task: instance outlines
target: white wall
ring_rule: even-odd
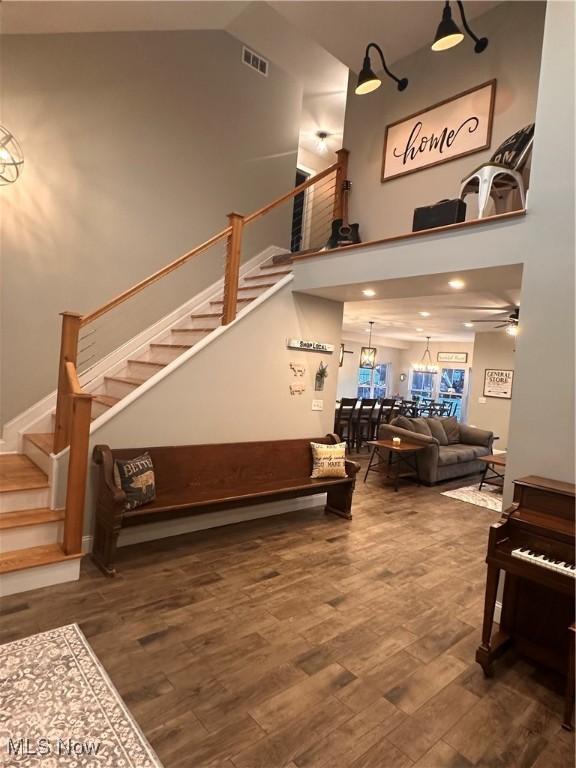
[[[293,294],[289,283],[270,299],[239,320],[221,336],[94,432],[91,437],[91,450],[94,444],[107,444],[113,447],[128,447],[270,440],[321,436],[333,430],[342,317],[342,304],[324,299]],[[287,350],[286,341],[289,337],[324,342],[335,345],[337,352],[330,354]],[[324,392],[314,392],[314,376],[321,360],[329,366]],[[94,492],[92,481],[88,490],[84,532],[91,533]],[[65,484],[65,462],[61,462],[57,492],[62,502]],[[290,361],[306,366],[304,378],[296,378],[290,368]],[[290,395],[290,383],[303,383],[307,389],[303,395]],[[323,399],[324,411],[312,411],[312,399]]]
[[[511,406],[512,400],[489,397],[485,398],[483,394],[484,384],[484,373],[486,368],[509,370],[514,370],[515,364],[515,339],[502,331],[476,333],[474,347],[474,367],[471,382],[468,415],[468,422],[478,427],[491,430],[500,438],[494,446],[498,449],[503,450],[507,448]]]
[[[2,119],[22,143],[25,156],[24,173],[16,185],[0,188],[2,211],[2,419],[9,419],[55,387],[61,313],[64,309],[87,313],[225,227],[228,211],[251,212],[294,185],[302,89],[273,63],[266,78],[241,63],[242,42],[221,31],[186,32],[14,35],[2,36]],[[110,347],[131,336],[222,276],[224,246],[206,253],[97,324],[97,341],[104,337]],[[278,219],[273,214],[254,225],[263,246],[289,243],[289,206]]]
[[[461,45],[441,53],[433,53],[428,46],[395,63],[392,70],[400,76],[409,78],[409,87],[400,94],[392,81],[384,77],[382,86],[370,95],[355,96],[356,75],[351,72],[343,145],[351,150],[349,172],[353,185],[350,203],[352,221],[359,221],[363,240],[370,240],[412,231],[413,208],[432,204],[440,199],[458,197],[461,180],[491,155],[500,143],[519,128],[534,120],[545,4],[541,2],[505,2],[474,20],[473,28],[491,40],[484,54],[476,55],[468,37]],[[497,80],[492,147],[482,152],[401,177],[382,184],[380,180],[384,134],[387,125],[493,78]],[[473,211],[474,195],[469,199]]]

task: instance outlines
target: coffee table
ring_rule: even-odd
[[[507,453],[503,453],[478,457],[478,460],[484,463],[485,467],[483,471],[478,490],[482,489],[483,484],[489,484],[498,487],[502,487],[504,482]],[[487,472],[493,473],[489,476]]]
[[[368,466],[364,478],[365,483],[370,472],[381,472],[390,478],[390,470],[393,465],[396,469],[394,476],[394,489],[397,493],[400,477],[416,477],[418,484],[420,483],[417,460],[417,453],[427,447],[420,443],[412,443],[404,440],[400,443],[395,443],[390,439],[368,441],[368,444],[372,449]],[[408,468],[408,472],[401,474],[400,470],[401,466]]]

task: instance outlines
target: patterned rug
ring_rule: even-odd
[[[477,484],[457,489],[443,492],[442,495],[495,511],[502,512],[502,489],[492,486],[484,486],[480,492]]]
[[[0,646],[0,765],[10,768],[151,768],[163,768],[161,764],[123,702],[78,626],[73,624]]]

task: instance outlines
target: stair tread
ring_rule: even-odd
[[[255,290],[259,288],[267,288],[272,287],[276,284],[272,282],[273,283],[260,283],[256,285],[252,286],[239,286],[238,290],[241,291],[251,290]]]
[[[22,454],[4,454],[0,456],[0,493],[18,491],[41,489],[48,487],[48,477],[43,471],[26,456]]]
[[[204,333],[211,332],[215,330],[215,328],[174,328],[171,332],[180,333]]]
[[[128,358],[127,363],[132,363],[140,365],[144,365],[153,366],[160,368],[166,367],[166,363],[161,363],[142,360],[133,359],[129,359]]]
[[[117,382],[124,383],[136,386],[140,386],[141,384],[145,383],[146,379],[141,379],[130,377],[105,376],[104,379],[106,381],[112,381]]]
[[[248,303],[256,299],[255,298],[255,297],[251,298],[239,298],[237,299],[237,303]],[[216,300],[209,302],[212,304],[224,304],[224,300]]]
[[[97,402],[106,406],[111,407],[120,401],[121,398],[103,394],[97,394],[93,396],[93,401]]]
[[[24,437],[45,453],[49,455],[52,453],[54,441],[54,433],[26,433]]]
[[[7,552],[0,555],[0,574],[3,574],[40,566],[47,565],[82,557],[81,553],[72,555],[66,555],[59,544],[51,544],[41,546]]]
[[[160,348],[164,349],[167,348],[186,349],[190,349],[192,345],[187,344],[183,344],[177,343],[179,344],[161,343],[153,343],[149,346],[155,348]]]
[[[222,313],[218,312],[212,312],[208,313],[194,313],[190,315],[190,317],[198,319],[203,318],[220,318],[222,317]]]
[[[23,510],[6,513],[0,515],[0,531],[15,528],[62,521],[64,518],[64,510],[53,510],[46,508],[37,508],[39,509]]]
[[[278,270],[280,271],[268,272],[264,275],[260,275],[248,276],[243,279],[246,281],[257,280],[261,280],[264,278],[274,276],[283,276],[291,274],[293,270]]]

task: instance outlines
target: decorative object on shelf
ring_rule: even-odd
[[[306,388],[304,384],[298,383],[292,383],[294,384],[290,384],[290,394],[293,395],[297,395],[295,394],[301,395],[305,392]]]
[[[360,352],[360,360],[359,367],[362,368],[375,369],[377,349],[371,345],[371,340],[374,321],[369,322],[370,327],[369,334],[369,342],[367,347],[363,346]]]
[[[426,347],[424,352],[420,361],[412,364],[413,371],[424,372],[436,374],[438,371],[438,366],[433,363],[429,348],[430,336],[426,336]]]
[[[353,350],[349,350],[345,349],[345,343],[341,343],[340,346],[339,363],[339,367],[343,366],[344,359],[344,355],[347,354],[354,354]]]
[[[18,179],[21,173],[24,160],[22,149],[16,139],[10,131],[4,127],[0,125],[0,185],[5,185],[13,183]]]
[[[468,353],[452,352],[437,352],[437,362],[444,362],[463,363],[467,363],[468,359]]]
[[[358,223],[348,224],[348,196],[351,189],[351,181],[345,180],[342,185],[342,218],[335,218],[331,225],[331,233],[326,245],[326,249],[332,249],[348,245],[361,243]]]
[[[437,52],[447,50],[459,44],[464,39],[464,35],[453,20],[449,0],[446,0],[442,15],[442,19],[437,29],[435,37],[430,49]],[[475,53],[482,53],[487,47],[489,42],[487,37],[479,38],[473,33],[468,24],[465,15],[463,3],[461,0],[457,0],[463,25],[468,35],[474,40],[475,44],[474,49]]]
[[[321,342],[296,339],[288,338],[286,344],[289,349],[295,349],[303,351],[309,351],[326,353],[330,354],[334,352],[334,345]]]
[[[412,231],[415,232],[444,226],[465,221],[466,213],[466,203],[459,198],[451,200],[447,199],[441,200],[434,204],[429,206],[418,207],[414,210]]]
[[[324,382],[328,375],[328,366],[321,361],[318,369],[315,375],[315,391],[324,391]]]
[[[357,84],[355,91],[355,95],[363,95],[371,92],[380,87],[382,80],[372,71],[370,56],[370,49],[373,48],[378,52],[381,60],[383,69],[388,76],[397,83],[398,91],[404,91],[408,85],[408,78],[399,79],[389,70],[385,62],[383,51],[380,46],[371,41],[366,48],[362,68],[359,74]]]
[[[294,377],[303,377],[306,371],[306,367],[305,365],[293,362],[290,362],[289,366],[293,373]]]
[[[433,105],[387,126],[385,135],[381,178],[382,182],[489,148],[491,141],[496,85],[496,80],[491,80]]]
[[[504,141],[493,154],[489,161],[480,166],[461,181],[460,196],[463,200],[468,193],[478,193],[478,218],[482,218],[486,215],[488,203],[492,197],[496,206],[496,212],[501,212],[500,201],[508,196],[510,192],[517,189],[519,193],[521,207],[526,208],[526,195],[523,171],[526,166],[531,153],[534,139],[535,124],[531,123],[518,131]]]
[[[512,390],[514,370],[490,369],[485,369],[484,387],[483,392],[484,397],[488,397],[504,399],[511,399],[512,395]]]

